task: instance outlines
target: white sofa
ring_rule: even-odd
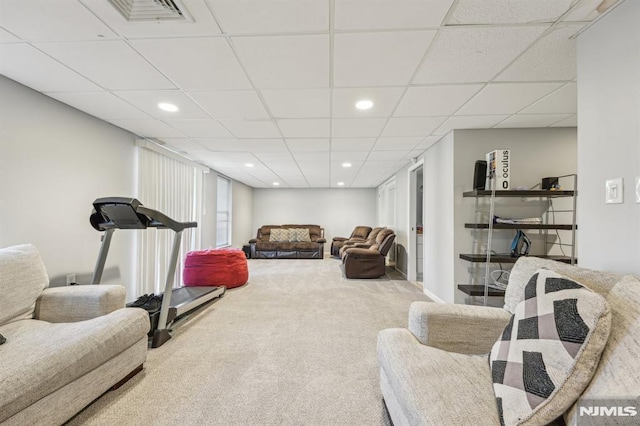
[[[58,425],[65,422],[102,394],[135,372],[140,371],[147,355],[147,336],[149,321],[147,312],[141,309],[125,308],[125,289],[117,285],[92,285],[48,288],[49,280],[43,263],[36,249],[31,244],[0,249],[0,333],[7,341],[0,345],[0,424],[5,425]]]
[[[394,425],[500,425],[490,368],[487,355],[509,321],[518,303],[523,300],[524,287],[538,269],[549,269],[582,284],[605,297],[611,313],[611,326],[610,333],[593,377],[580,398],[624,398],[640,396],[640,282],[637,277],[596,271],[533,257],[522,257],[515,263],[509,280],[504,308],[415,302],[410,307],[408,329],[389,329],[381,331],[378,338],[378,358],[380,365],[380,386],[387,410]],[[577,401],[562,416],[567,425],[575,425],[578,417]]]

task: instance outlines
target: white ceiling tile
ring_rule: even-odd
[[[413,84],[454,83],[464,83],[489,81],[494,77],[520,54],[544,32],[548,25],[501,27],[466,27],[442,28],[439,33],[424,61],[417,72],[413,80]]]
[[[372,149],[376,142],[376,138],[331,138],[331,147],[332,151],[368,151]]]
[[[549,127],[577,127],[577,115],[573,115],[559,122],[555,123]]]
[[[329,30],[329,5],[327,1],[309,0],[207,0],[216,16],[225,34],[245,34],[249,33],[256,34],[299,32],[316,32]]]
[[[170,21],[158,22],[154,21],[130,23],[105,0],[80,0],[97,16],[118,34],[129,39],[133,38],[176,37],[210,36],[222,34],[204,0],[181,0],[186,7],[187,13],[193,17],[193,22],[179,21],[174,22]]]
[[[571,116],[571,114],[516,114],[518,115],[513,115],[496,125],[495,128],[529,128],[546,127],[563,120]]]
[[[387,120],[383,118],[354,118],[352,119],[332,119],[332,136],[338,138],[347,138],[352,137],[356,138],[377,137],[382,130]]]
[[[422,137],[382,137],[378,139],[378,140],[373,149],[377,151],[392,150],[410,150],[415,148],[424,138]]]
[[[316,161],[297,161],[300,168],[305,175],[305,176],[310,175],[324,175],[329,173],[330,167],[328,160],[324,162]]]
[[[47,95],[62,102],[87,113],[104,120],[117,119],[151,119],[149,115],[136,108],[119,98],[108,92],[63,92],[57,93],[47,93]]]
[[[205,150],[205,148],[194,140],[187,138],[162,138],[162,142],[166,143],[167,146],[173,149],[178,152],[185,152],[189,153],[191,152],[195,153],[200,152]],[[192,156],[197,158],[197,153]]]
[[[334,87],[344,87],[357,86],[361,87],[376,86],[390,86],[407,84],[437,31],[412,31],[410,32],[393,32],[338,34],[334,35],[334,62],[333,67]]]
[[[100,41],[98,42],[43,43],[35,45],[41,50],[105,88],[113,90],[169,89],[175,86],[123,41]]]
[[[420,150],[426,150],[440,140],[441,136],[428,136],[430,137],[425,138],[420,144],[415,147],[415,149]]]
[[[278,90],[261,90],[262,95],[272,115],[278,118],[330,118],[330,89],[280,89]]]
[[[309,139],[286,139],[285,141],[288,147],[291,152],[308,151],[328,151],[330,148],[330,139],[317,138],[315,139],[311,138]]]
[[[577,114],[577,83],[570,83],[566,85],[536,102],[522,111],[525,114]]]
[[[35,90],[43,92],[88,91],[100,91],[101,88],[82,76],[29,45],[21,43],[13,43],[9,44],[0,44],[0,74],[12,79]]]
[[[188,92],[189,96],[196,101],[199,105],[216,118],[227,118],[251,120],[256,119],[268,119],[269,115],[260,99],[255,91],[252,90],[248,91],[204,91]]]
[[[334,118],[354,118],[377,117],[388,117],[393,111],[405,88],[398,87],[386,88],[349,88],[333,89],[332,106],[332,113]],[[356,102],[361,100],[369,100],[373,102],[373,108],[366,110],[360,110],[355,107]]]
[[[439,27],[450,8],[453,0],[335,0],[335,28],[339,30],[351,30],[355,29],[362,30],[416,28],[424,28]]]
[[[221,122],[232,134],[239,138],[281,138],[281,135],[277,127],[274,122],[265,120],[244,120],[222,119]]]
[[[117,36],[109,28],[75,0],[34,0],[24,1],[0,0],[0,26],[25,40],[38,41],[91,40],[97,40],[101,37],[112,38]]]
[[[246,89],[251,88],[251,84],[225,38],[193,38],[167,39],[158,39],[134,40],[130,42],[132,46],[178,86],[184,90]]]
[[[616,0],[612,1],[594,0],[579,0],[569,13],[564,16],[562,20],[574,22],[576,21],[589,22],[597,18],[611,6],[618,2]],[[603,6],[605,7],[603,11]]]
[[[556,26],[534,44],[521,56],[496,78],[496,81],[543,81],[574,80],[577,75],[576,52],[576,41],[573,37],[583,25],[574,25],[565,24]]]
[[[211,118],[202,109],[181,91],[173,90],[166,90],[150,91],[142,90],[140,91],[114,91],[113,93],[120,98],[126,101],[155,118],[166,120],[195,119],[206,119]],[[162,110],[158,107],[158,103],[169,103],[176,106],[180,109],[175,112],[170,112]]]
[[[162,121],[153,119],[149,119],[147,120],[108,120],[110,123],[129,131],[141,137],[156,138],[162,138],[166,137],[171,138],[184,138],[186,135],[171,127]]]
[[[234,138],[197,138],[197,142],[204,146],[207,149],[211,151],[235,151],[238,140]]]
[[[254,85],[259,89],[274,88],[321,88],[329,86],[329,37],[325,35],[300,35],[298,36],[239,37],[233,37],[232,42]]]
[[[525,23],[554,22],[569,9],[574,0],[541,0],[537,1],[525,0],[458,0],[447,21],[447,25],[484,24],[510,24]]]
[[[311,162],[330,162],[330,151],[318,152],[304,152],[298,151],[300,152],[293,152],[293,156],[298,163]],[[303,167],[303,171],[305,170]]]
[[[188,136],[194,138],[231,138],[233,137],[220,123],[213,119],[194,119],[178,120],[168,119],[164,120],[173,127],[179,130]]]
[[[394,151],[372,151],[369,155],[368,160],[373,161],[397,161],[403,159],[411,150],[396,150]]]
[[[459,129],[477,129],[490,128],[507,118],[509,115],[485,115],[481,116],[453,116],[448,119],[437,129],[433,133],[434,136],[438,136],[443,135],[452,130]]]
[[[244,166],[244,164],[249,163],[256,163],[257,161],[256,157],[249,152],[221,151],[217,152],[212,152],[208,155],[209,161],[213,161],[213,164],[218,164],[220,163],[225,165],[225,167],[230,167],[237,168],[238,165],[242,165],[242,170],[245,174],[247,169]],[[204,158],[208,158],[205,155]]]
[[[287,149],[283,140],[281,139],[246,139],[242,140],[238,140],[236,143],[236,148],[238,151],[259,152],[281,152]]]
[[[479,115],[502,114],[512,114],[516,113],[532,103],[548,94],[561,86],[561,83],[501,83],[499,84],[490,84],[485,87],[456,113],[456,115]]]
[[[13,35],[9,32],[1,28],[0,29],[0,43],[16,42],[21,40],[19,38]]]
[[[369,154],[367,151],[331,151],[331,161],[337,164],[332,164],[332,167],[338,167],[341,169],[352,170],[357,169],[359,165],[358,163],[364,162],[367,158]],[[351,163],[353,167],[344,168],[341,164],[346,162]]]
[[[470,84],[466,85],[450,85],[423,87],[409,87],[406,92],[393,116],[400,117],[446,116],[451,115],[483,87],[481,84]]]
[[[280,163],[285,162],[293,162],[294,160],[292,156],[289,152],[260,152],[255,154],[258,159],[264,163],[269,164],[272,162]]]
[[[381,136],[388,137],[401,137],[420,136],[424,137],[429,135],[434,130],[444,121],[446,117],[426,117],[422,118],[418,117],[394,117],[389,119],[389,121],[384,129]]]
[[[302,174],[294,160],[284,162],[269,162],[264,165],[282,177],[294,177],[303,178]]]
[[[312,138],[321,138],[330,136],[330,125],[331,123],[329,119],[278,119],[277,122],[280,129],[284,137],[289,138],[303,138],[307,137]]]

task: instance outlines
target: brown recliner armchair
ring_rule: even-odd
[[[353,241],[357,240],[363,242],[365,241],[370,232],[371,232],[372,228],[367,226],[356,226],[349,238],[343,237],[334,237],[331,244],[330,250],[331,256],[340,257],[340,250],[347,241]]]
[[[339,250],[339,256],[342,257],[344,252],[347,248],[351,248],[356,246],[356,244],[364,245],[369,246],[376,244],[376,239],[378,235],[382,230],[387,229],[384,227],[374,227],[368,234],[364,239],[359,238],[355,237],[356,238],[351,238],[343,243],[342,247]]]
[[[374,244],[357,243],[352,247],[344,247],[342,253],[342,263],[344,274],[347,278],[377,278],[385,275],[385,262],[386,256],[392,246],[395,239],[395,233],[389,229],[383,229],[378,233]]]

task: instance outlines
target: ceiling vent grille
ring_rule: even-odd
[[[131,22],[166,21],[193,21],[186,8],[180,0],[108,0],[112,5],[126,20]]]

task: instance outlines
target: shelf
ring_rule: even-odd
[[[482,263],[486,262],[486,254],[459,254],[460,259],[472,262]],[[513,257],[506,255],[491,255],[491,263],[515,263],[518,259],[518,257]],[[531,257],[537,257],[545,259],[549,259],[565,263],[571,263],[571,257],[567,256],[557,256],[553,255],[549,256],[537,255]],[[575,259],[574,263],[577,264],[577,259]]]
[[[573,230],[573,225],[561,224],[497,224],[493,224],[493,229],[522,229],[545,230]],[[464,228],[477,229],[489,229],[489,224],[485,223],[466,223]]]
[[[473,296],[485,296],[485,287],[482,285],[468,285],[462,284],[457,286],[459,290],[468,295]],[[505,291],[489,287],[488,290],[488,296],[495,297],[502,297],[505,295]]]
[[[524,197],[522,198],[531,197],[552,198],[559,197],[573,197],[575,191],[569,190],[555,190],[553,191],[549,190],[495,190],[495,197]],[[475,190],[471,191],[463,192],[463,197],[482,197],[486,196],[490,197],[492,195],[492,191],[488,190]]]

